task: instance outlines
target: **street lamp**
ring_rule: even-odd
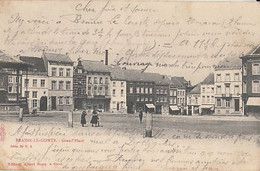
[[[146,126],[145,133],[145,137],[152,137],[152,133],[153,121],[153,117],[152,113],[149,113],[149,111],[146,115]]]
[[[153,121],[153,114],[152,114],[154,111],[155,108],[153,104],[146,104],[146,126],[145,133],[145,137],[150,137],[151,139],[152,135]],[[152,111],[153,109],[153,112]]]

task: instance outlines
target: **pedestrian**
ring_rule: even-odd
[[[92,113],[92,117],[90,123],[92,124],[92,128],[94,125],[97,126],[98,119],[98,115],[95,109],[94,109]]]
[[[100,126],[101,118],[100,114],[98,114],[97,117],[97,126],[99,127]]]
[[[142,122],[143,114],[142,110],[140,110],[139,115],[139,120],[141,124]]]
[[[81,118],[81,124],[83,128],[86,123],[86,115],[87,115],[86,111],[82,111]]]

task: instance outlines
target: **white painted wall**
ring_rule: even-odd
[[[119,102],[119,109],[120,107],[119,111],[120,113],[122,112],[126,112],[126,81],[117,81],[115,80],[110,82],[111,83],[110,88],[111,92],[111,96],[110,107],[111,111],[116,112],[114,113],[118,112],[117,109],[117,105]],[[123,90],[123,95],[121,95],[121,90]],[[115,90],[115,94],[113,94],[113,90]],[[122,86],[121,84],[122,82]]]
[[[214,105],[215,103],[215,88],[214,84],[202,84],[201,87],[201,103],[204,104]],[[203,97],[205,97],[205,99],[203,102]]]
[[[69,110],[73,109],[73,66],[61,64],[55,64],[48,62],[48,71],[49,81],[48,85],[49,93],[49,107],[51,107],[51,96],[56,96],[56,102],[57,110]],[[69,81],[71,82],[70,89],[68,90],[66,90],[66,82]],[[52,81],[56,81],[56,90],[52,90]],[[59,90],[59,81],[63,81],[63,90]],[[63,99],[64,101],[62,105],[59,105],[59,97],[63,97]],[[56,76],[52,76],[52,68],[56,68]],[[63,76],[59,76],[59,69],[62,68],[63,68]],[[65,99],[64,97],[69,97],[69,99],[70,103],[68,104],[65,103]],[[70,76],[66,76],[66,69],[70,69]]]
[[[242,90],[242,69],[240,68],[234,68],[230,69],[225,69],[217,70],[214,72],[215,86],[215,113],[220,114],[231,114],[235,112],[234,105],[235,101],[233,100],[238,99],[239,99],[239,103],[240,111],[238,112],[242,113],[243,109],[242,96],[241,98]],[[232,98],[230,98],[230,107],[226,107],[226,98],[223,98],[223,95],[228,95],[225,88],[227,84],[230,85],[230,96],[231,94]],[[230,80],[228,81],[226,81],[225,76],[226,78],[226,74],[230,74]],[[217,106],[217,99],[221,99],[221,106]],[[235,95],[235,86],[239,86],[238,91],[239,92],[238,94],[236,93]],[[235,73],[239,73],[239,75],[238,80],[235,80]],[[219,86],[221,87],[221,91],[220,92],[216,92],[218,91],[217,88]],[[217,79],[219,73],[221,75],[221,79],[219,80]]]
[[[28,103],[29,112],[32,112],[33,107],[32,102],[33,104],[33,100],[37,100],[37,106],[36,108],[38,112],[40,109],[40,100],[42,96],[47,96],[48,98],[48,83],[49,85],[48,77],[45,75],[29,75],[28,73],[28,76],[24,75],[22,77],[22,97],[25,97],[25,91],[29,91],[29,98],[27,99]],[[27,89],[25,86],[25,81],[28,77],[29,81],[29,83]],[[33,85],[33,81],[34,79],[37,80],[37,86],[34,87]],[[41,85],[41,80],[45,80],[45,85],[43,88]],[[33,98],[33,91],[37,92],[37,98]],[[49,106],[47,103],[47,107]]]

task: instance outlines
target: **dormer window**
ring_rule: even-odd
[[[78,66],[82,66],[82,60],[79,56],[78,61]]]

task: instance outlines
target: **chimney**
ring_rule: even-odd
[[[82,66],[82,60],[80,56],[78,59],[78,65],[81,66]]]
[[[20,60],[20,54],[17,54],[16,58]]]
[[[191,81],[188,81],[188,86],[191,86]]]
[[[66,52],[66,55],[69,56],[69,54],[70,53]]]
[[[108,50],[105,50],[105,65],[108,65]]]

